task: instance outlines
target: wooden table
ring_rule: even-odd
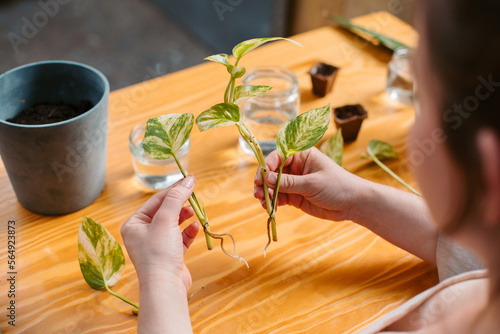
[[[217,246],[212,252],[206,250],[204,238],[199,236],[185,258],[193,277],[192,292],[204,286],[189,302],[193,328],[196,333],[353,333],[437,282],[436,273],[432,266],[393,246],[364,228],[350,222],[328,222],[310,217],[289,206],[278,211],[278,243],[273,243],[265,260],[262,253],[266,240],[266,213],[253,197],[253,179],[257,165],[240,151],[236,127],[227,127],[201,134],[195,127],[191,136],[192,146],[189,155],[189,172],[197,176],[196,192],[204,203],[214,232],[231,232],[237,241],[238,253],[248,261],[250,269],[223,254]],[[40,216],[25,210],[17,201],[4,168],[0,166],[1,257],[1,333],[129,333],[135,331],[137,318],[131,314],[130,306],[104,292],[92,290],[82,278],[77,258],[77,234],[82,214],[101,222],[121,244],[120,226],[152,193],[139,186],[134,177],[128,146],[128,133],[134,125],[151,117],[172,112],[197,114],[222,100],[228,74],[220,65],[208,63],[112,92],[110,97],[109,146],[106,188],[95,203],[77,212],[59,217]],[[387,68],[391,55],[387,50],[362,43],[351,34],[333,27],[326,27],[293,37],[306,47],[301,48],[286,42],[276,42],[258,49],[244,58],[241,64],[249,68],[260,65],[283,65],[297,73],[302,96],[301,112],[330,103],[334,106],[361,102],[370,112],[357,141],[346,146],[345,163],[347,169],[363,177],[397,187],[401,187],[374,164],[359,159],[369,139],[377,138],[391,143],[404,154],[407,131],[413,122],[413,108],[389,100],[384,91]],[[17,260],[16,327],[7,325],[7,220],[15,220],[17,229]],[[412,45],[417,42],[414,30],[385,12],[358,18],[357,22],[384,32]],[[320,99],[312,94],[308,71],[317,60],[341,66],[332,94]],[[113,290],[134,301],[139,301],[138,281],[128,255],[124,274]],[[387,164],[414,186],[403,154]],[[335,133],[332,124],[326,136]]]

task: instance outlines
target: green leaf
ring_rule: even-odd
[[[378,40],[381,44],[394,51],[398,48],[409,48],[409,46],[384,35],[351,23],[348,19],[330,13],[326,16],[330,19],[338,23],[343,27],[349,30],[359,30],[364,32],[372,36]]]
[[[243,76],[246,72],[246,71],[245,67],[241,66],[232,66],[232,67],[230,70],[228,67],[228,72],[230,73],[232,78],[239,78]]]
[[[194,116],[188,112],[184,114],[168,114],[149,119],[147,122],[145,135],[143,141],[143,147],[145,152],[154,159],[167,159],[172,157],[177,151],[188,139],[193,126]]]
[[[285,159],[297,153],[308,149],[314,146],[322,137],[328,128],[330,121],[330,104],[323,107],[311,110],[296,117],[284,125],[280,130],[278,134],[276,143],[278,154]]]
[[[378,140],[375,139],[370,141],[367,147],[368,152],[371,156],[375,156],[380,159],[387,159],[394,158],[398,156],[398,154],[391,145],[385,142]]]
[[[200,131],[205,131],[210,129],[219,127],[224,126],[228,126],[239,123],[241,120],[241,116],[239,108],[236,104],[228,103],[221,103],[216,105],[215,105],[201,113],[196,120],[197,125]]]
[[[223,65],[227,67],[229,66],[233,67],[232,66],[229,61],[229,56],[226,54],[218,54],[210,56],[209,56],[203,59],[206,60],[218,63]]]
[[[203,59],[206,60],[218,63],[224,65],[229,73],[230,73],[232,77],[236,78],[240,78],[241,77],[245,74],[246,70],[243,66],[235,66],[229,63],[229,56],[226,54],[217,54],[207,57]]]
[[[332,136],[328,139],[321,145],[320,150],[322,152],[329,157],[338,164],[342,166],[343,153],[344,145],[343,138],[341,133],[341,129],[339,128],[336,133],[336,134]]]
[[[123,251],[118,243],[103,226],[91,219],[84,216],[80,225],[78,236],[78,257],[81,271],[85,280],[93,289],[102,290],[115,284],[119,279],[123,273],[125,262]]]
[[[291,42],[299,46],[303,46],[301,44],[291,39],[284,38],[280,37],[274,37],[270,38],[257,38],[244,41],[238,44],[233,48],[232,53],[239,61],[244,55],[258,47],[268,42],[278,40],[286,40]]]
[[[240,85],[236,87],[235,86],[234,97],[234,104],[238,104],[243,101],[247,100],[253,97],[264,95],[272,89],[272,87],[268,86],[262,86],[244,85]]]

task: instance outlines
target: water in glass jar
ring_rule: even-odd
[[[136,178],[146,187],[157,190],[166,188],[182,178],[183,176],[173,158],[160,160],[151,158],[145,153],[142,145],[142,141],[145,131],[145,122],[136,126],[131,132],[129,146],[132,156],[132,162]],[[186,172],[188,167],[188,153],[190,145],[190,139],[178,150],[176,155]]]
[[[282,126],[287,122],[293,118],[293,115],[276,110],[256,110],[256,111],[245,113],[245,123],[247,126],[257,139],[259,144],[260,145],[264,155],[268,155],[271,152],[276,149],[276,136]],[[251,149],[240,136],[240,144],[246,153],[253,154]]]
[[[276,148],[276,140],[278,132],[283,125],[297,115],[300,103],[300,96],[297,79],[294,73],[286,68],[278,66],[263,66],[254,68],[247,72],[243,80],[243,84],[254,85],[264,85],[273,86],[272,90],[263,96],[255,97],[243,102],[241,106],[241,111],[244,117],[244,121],[248,128],[254,135],[262,150],[264,155],[268,154]],[[241,136],[239,140],[241,148],[248,154],[254,153]]]
[[[182,178],[183,176],[173,158],[171,159],[159,160],[150,158],[144,151],[142,147],[142,143],[136,147],[140,150],[139,154],[134,155],[133,163],[136,176],[142,184],[150,188],[158,190],[166,188]],[[187,155],[178,160],[180,160],[182,166],[186,169],[187,167]]]

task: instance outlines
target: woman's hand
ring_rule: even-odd
[[[284,167],[279,188],[278,205],[292,205],[311,215],[321,218],[338,221],[349,219],[349,214],[358,194],[364,180],[348,172],[315,148],[313,148],[294,155],[287,160]],[[265,160],[268,170],[266,174],[266,183],[269,188],[271,197],[276,184],[278,171],[283,159],[274,150]],[[261,200],[261,204],[265,207],[264,196],[260,171],[258,171],[255,180],[255,187],[254,196]]]
[[[182,232],[179,225],[194,214],[193,209],[189,206],[183,207],[194,189],[194,177],[188,176],[170,187],[154,195],[141,206],[122,226],[121,233],[128,253],[136,269],[141,285],[147,284],[148,281],[167,278],[178,282],[185,287],[186,293],[191,286],[192,280],[184,261],[184,254],[191,244],[199,230],[199,223],[195,222],[186,227]]]

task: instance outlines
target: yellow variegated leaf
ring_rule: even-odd
[[[320,108],[310,110],[296,117],[284,125],[280,130],[277,136],[276,144],[278,153],[281,157],[287,158],[295,154],[313,147],[322,137],[328,128],[330,121],[330,104]]]
[[[177,151],[188,139],[194,123],[194,116],[188,112],[184,114],[169,114],[149,119],[147,123],[145,135],[143,141],[143,148],[146,153],[153,158],[158,159],[164,159],[171,158]]]
[[[343,138],[341,133],[341,129],[339,128],[336,133],[325,141],[320,147],[320,151],[329,157],[338,164],[342,166],[343,153],[344,145]]]
[[[241,85],[240,85],[236,87],[235,86],[234,97],[234,104],[238,104],[243,101],[247,100],[253,97],[264,95],[272,89],[272,87],[268,86]]]
[[[196,120],[197,125],[200,131],[205,131],[210,129],[219,127],[224,126],[228,126],[239,123],[241,120],[241,116],[239,108],[236,104],[230,103],[221,103],[216,105],[215,105],[201,113]]]
[[[91,219],[84,216],[80,225],[78,236],[78,257],[81,271],[87,283],[94,289],[101,290],[114,285],[119,279],[123,273],[125,262],[123,251],[118,243],[103,226]]]
[[[280,37],[274,37],[270,38],[257,38],[244,41],[238,44],[233,48],[232,53],[237,59],[241,59],[244,55],[258,47],[268,42],[278,40],[286,40],[295,44],[299,46],[303,46],[301,44],[291,39],[284,38]]]

